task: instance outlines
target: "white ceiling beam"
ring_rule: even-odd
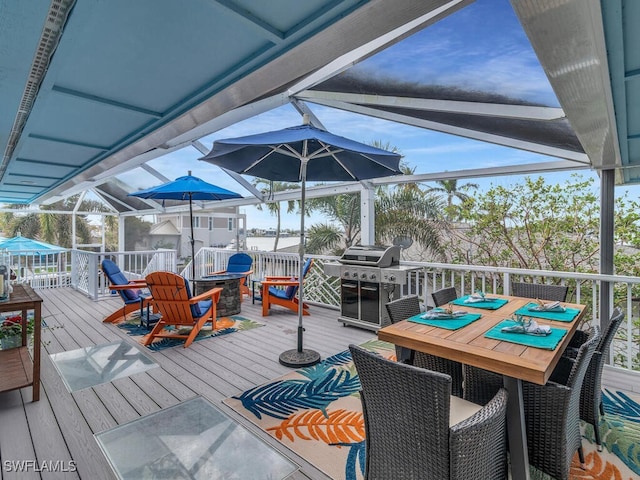
[[[171,181],[171,179],[170,179],[161,173],[157,170],[153,168],[146,163],[141,165],[140,166],[140,167],[162,182],[163,183],[167,183]]]
[[[264,197],[261,191],[257,189],[254,185],[247,180],[241,175],[236,172],[221,167],[219,168],[227,174],[248,191],[261,201],[263,201]],[[195,141],[191,143],[192,147],[199,151],[202,155],[206,155],[210,150],[205,147],[200,141]]]
[[[114,196],[108,193],[98,189],[98,186],[92,190],[106,202],[109,203],[115,203],[123,207],[133,211],[133,207],[125,202]],[[145,202],[153,207],[155,205],[148,203],[150,202]],[[145,199],[140,199],[143,200]]]
[[[289,95],[285,93],[280,93],[270,97],[254,102],[248,104],[223,113],[216,117],[164,143],[169,149],[178,145],[182,147],[186,146],[199,139],[235,124],[289,103]]]
[[[323,124],[315,114],[310,108],[306,102],[302,101],[295,97],[291,97],[291,104],[302,116],[307,115],[312,126],[325,130],[326,130]]]
[[[80,211],[58,210],[44,210],[37,208],[32,208],[16,210],[17,209],[6,208],[2,207],[4,208],[0,208],[0,213],[10,213],[19,215],[24,214],[64,214],[69,215],[73,214],[80,215],[107,215],[114,216],[118,213],[104,212]]]
[[[588,165],[566,160],[553,161],[497,167],[438,172],[414,175],[402,175],[379,178],[369,180],[372,186],[378,186],[411,183],[420,183],[448,179],[466,179],[542,173],[549,173],[563,171],[574,171],[588,169]],[[360,193],[362,187],[360,182],[344,182],[331,184],[308,186],[306,192],[306,198],[319,198],[350,193]],[[194,205],[194,211],[209,210],[217,208],[256,205],[261,203],[257,198],[245,198],[203,203],[202,205]],[[300,199],[301,189],[295,189],[274,193],[271,202],[280,202]],[[186,205],[165,208],[161,213],[174,213],[189,211]],[[152,210],[127,213],[122,215],[147,215],[161,212]]]
[[[320,100],[347,102],[353,104],[393,107],[407,109],[433,111],[497,117],[502,117],[529,120],[553,120],[565,118],[564,111],[560,108],[532,106],[474,102],[428,99],[420,98],[334,92],[311,90],[307,90],[296,94],[296,98],[313,102]]]
[[[112,202],[107,201],[102,194],[102,192],[97,191],[97,190],[93,188],[89,190],[95,195],[102,201],[103,205],[107,207],[110,211],[116,214],[119,214],[118,210],[114,208],[114,206],[110,203]]]

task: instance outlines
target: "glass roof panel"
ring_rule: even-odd
[[[385,89],[383,93],[401,96],[412,90],[427,93],[425,97],[457,100],[509,103],[559,107],[559,103],[508,0],[477,0],[477,1],[361,62],[327,84],[337,81],[341,77],[367,79]],[[322,90],[325,84],[316,88]]]

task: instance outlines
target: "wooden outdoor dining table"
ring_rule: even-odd
[[[529,479],[529,466],[522,394],[522,380],[540,384],[546,383],[585,313],[585,306],[562,302],[563,306],[579,309],[580,313],[570,322],[553,321],[544,319],[535,319],[539,324],[566,329],[567,333],[554,350],[546,350],[488,338],[483,335],[502,320],[510,319],[515,311],[535,300],[527,298],[499,295],[487,295],[488,297],[507,299],[508,303],[495,310],[476,308],[471,304],[463,306],[454,306],[455,310],[464,310],[470,313],[479,313],[483,316],[471,324],[457,330],[450,330],[412,322],[406,320],[384,327],[378,331],[378,338],[397,345],[488,370],[503,375],[505,387],[509,394],[507,413],[507,423],[511,464],[512,479]]]

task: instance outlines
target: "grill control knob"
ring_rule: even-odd
[[[361,278],[366,280],[367,279],[367,275],[366,272],[361,274]]]
[[[344,271],[343,273],[343,277],[348,278],[350,274],[349,275],[349,271]]]
[[[358,274],[357,272],[353,272],[352,277],[354,278],[358,278]]]
[[[375,273],[373,273],[370,275],[370,279],[372,280],[376,280],[376,276],[377,277]]]
[[[396,279],[397,278],[393,275],[390,275],[388,278],[388,279],[390,282],[394,282]]]

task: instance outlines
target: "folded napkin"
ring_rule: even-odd
[[[462,315],[447,317],[424,318],[426,314],[422,313],[409,318],[408,321],[411,322],[435,327],[450,330],[457,330],[470,324],[481,318],[481,314],[466,313]]]
[[[492,301],[495,299],[487,298],[484,293],[480,292],[475,292],[467,297],[464,301],[464,303],[474,303],[488,301]]]
[[[556,302],[544,303],[530,308],[528,309],[532,311],[545,312],[565,312],[566,308],[561,305],[559,301],[554,301]]]
[[[551,334],[551,327],[547,325],[540,325],[534,320],[530,320],[529,322],[522,324],[519,323],[511,326],[501,328],[501,332],[506,333],[519,333],[538,336],[546,336]]]
[[[455,311],[451,312],[443,309],[436,308],[429,311],[422,315],[421,314],[421,318],[426,319],[449,319],[458,318],[464,316],[469,312],[458,310],[460,311]]]
[[[496,310],[500,308],[504,305],[508,303],[507,299],[494,298],[490,298],[485,296],[484,298],[473,297],[473,294],[460,297],[450,302],[451,305],[464,306],[472,306],[476,308],[492,310]]]
[[[502,332],[502,328],[518,324],[511,320],[504,320],[485,333],[484,337],[502,341],[537,348],[548,350],[555,350],[564,337],[567,333],[566,329],[555,327],[551,328],[551,334],[547,335],[517,334],[506,332]]]

